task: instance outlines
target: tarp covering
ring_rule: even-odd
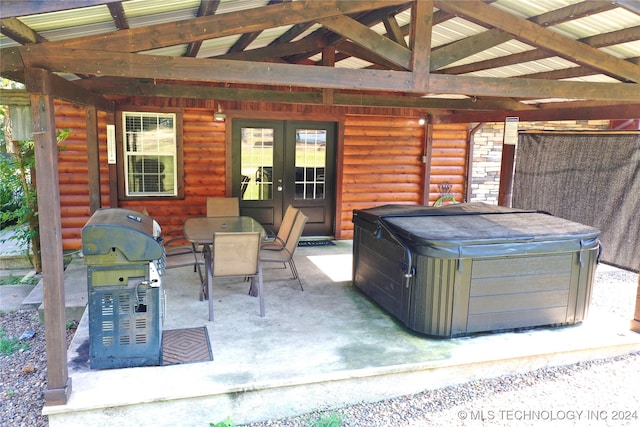
[[[512,203],[513,207],[548,211],[553,215],[595,227],[601,231],[600,239],[603,249],[601,260],[606,263],[637,272],[640,268],[640,133],[606,133],[572,134],[571,133],[520,133],[517,149]]]

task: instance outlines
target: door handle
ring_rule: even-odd
[[[278,185],[277,187],[277,191],[280,192],[284,191],[283,190],[283,186],[282,185]]]

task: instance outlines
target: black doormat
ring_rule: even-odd
[[[332,241],[330,240],[308,240],[306,241],[299,241],[298,245],[299,247],[310,246],[333,246],[336,244]]]
[[[162,333],[162,354],[163,358],[162,365],[167,365],[209,361],[213,360],[210,342],[206,326],[203,327],[179,329],[173,330],[164,330]]]

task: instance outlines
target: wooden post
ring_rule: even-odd
[[[335,66],[335,46],[330,46],[323,48],[322,53],[322,65],[324,66],[331,67]],[[323,98],[323,105],[334,105],[334,90],[329,88],[323,88],[322,92]]]
[[[431,172],[432,155],[433,137],[433,125],[431,122],[431,116],[425,116],[424,135],[424,153],[422,158],[424,174],[424,185],[422,197],[422,205],[429,206],[430,202],[430,194]]]
[[[515,163],[516,147],[518,136],[518,117],[506,117],[503,138],[501,165],[498,198],[498,205],[502,206],[511,207],[512,203],[512,194],[515,169]]]
[[[631,321],[631,329],[632,331],[640,333],[640,274],[639,276],[636,302],[634,320]]]
[[[410,37],[411,57],[412,87],[413,91],[421,93],[429,93],[431,44],[433,19],[433,10],[434,6],[432,0],[422,0],[420,1],[414,1],[412,5],[411,16]]]
[[[38,206],[45,207],[39,216],[44,292],[44,310],[47,363],[47,388],[44,393],[45,406],[66,404],[71,391],[71,380],[68,376],[67,359],[66,324],[63,256],[61,230],[61,215],[59,191],[58,158],[53,97],[51,75],[46,69],[28,69],[26,73],[26,82],[27,90],[30,94],[32,113],[36,174],[39,178],[37,196]]]
[[[514,171],[515,145],[505,144],[503,142],[502,150],[501,167],[500,171],[499,186],[498,205],[502,206],[511,207],[511,202],[513,185]]]
[[[87,144],[88,171],[89,201],[90,210],[91,214],[101,207],[100,169],[98,132],[97,111],[95,106],[86,106],[86,122]]]

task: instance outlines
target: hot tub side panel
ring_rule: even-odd
[[[393,242],[387,239],[378,239],[371,231],[357,225],[354,229],[354,257],[353,284],[365,294],[384,309],[405,323],[407,316],[407,291],[405,287],[401,267],[404,256],[403,250]]]
[[[419,255],[416,259],[416,271],[411,281],[410,298],[408,303],[407,326],[414,330],[431,336],[446,337],[457,334],[463,334],[466,330],[466,321],[468,286],[469,281],[464,272],[460,274],[457,269],[458,263],[457,259],[436,258]]]
[[[597,248],[578,252],[499,257],[456,259],[442,259],[419,255],[416,259],[416,275],[412,283],[407,326],[414,330],[428,335],[442,337],[453,337],[482,332],[549,325],[567,325],[581,322],[586,316],[590,298],[598,251]]]

